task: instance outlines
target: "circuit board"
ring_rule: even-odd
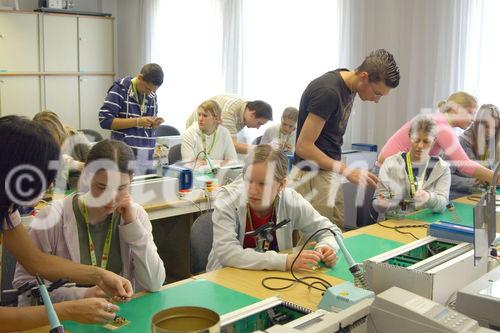
[[[396,256],[385,261],[387,263],[391,265],[403,267],[409,267],[435,255],[447,250],[457,244],[436,240]]]

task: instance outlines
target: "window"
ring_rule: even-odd
[[[222,21],[218,1],[212,0],[203,1],[186,0],[182,1],[160,1],[158,16],[156,27],[159,38],[156,42],[156,51],[152,59],[161,65],[165,73],[164,85],[158,90],[159,108],[159,115],[165,118],[167,124],[174,126],[182,132],[185,128],[185,123],[189,115],[205,100],[222,91]]]
[[[500,11],[500,2],[496,0],[485,0],[475,3],[477,12],[472,19],[471,26],[473,32],[470,46],[467,51],[465,83],[464,90],[475,94],[481,104],[491,104],[500,105],[500,98],[498,94],[498,89],[499,79],[497,74],[499,71],[498,67],[499,65],[500,45],[498,42],[498,33],[500,30],[500,22],[497,15]]]
[[[242,65],[243,71],[241,94],[250,100],[259,99],[268,102],[273,108],[274,123],[279,122],[284,109],[289,106],[294,106],[298,108],[301,96],[308,83],[313,79],[328,71],[338,68],[338,37],[337,2],[330,0],[303,1],[299,0],[252,0],[243,2]],[[256,136],[255,131],[249,131],[249,136]]]

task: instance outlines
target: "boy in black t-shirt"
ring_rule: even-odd
[[[326,73],[310,83],[305,90],[300,101],[296,148],[294,159],[293,181],[295,182],[295,189],[300,193],[323,215],[342,228],[344,223],[343,204],[343,194],[340,190],[340,175],[345,176],[349,181],[356,184],[376,186],[377,180],[376,176],[364,170],[347,168],[345,164],[341,162],[341,147],[343,143],[343,137],[351,111],[352,106],[356,93],[364,101],[377,102],[399,84],[399,70],[392,54],[385,50],[381,49],[371,53],[355,71],[340,69]],[[313,176],[308,173],[317,171]]]

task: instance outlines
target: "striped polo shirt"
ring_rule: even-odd
[[[133,77],[127,76],[127,77],[116,80],[109,89],[103,105],[100,110],[99,115],[99,121],[102,128],[111,130],[111,139],[122,141],[132,148],[138,161],[151,161],[156,143],[156,139],[152,128],[143,127],[139,126],[120,130],[112,130],[111,125],[114,118],[136,118],[143,116],[156,116],[158,112],[157,95],[152,91],[146,98],[145,105],[143,114],[141,115],[141,110],[142,100],[138,100],[134,92],[131,81]]]

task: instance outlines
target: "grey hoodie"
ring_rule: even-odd
[[[385,213],[386,209],[378,204],[379,195],[383,194],[386,199],[392,196],[390,209],[395,208],[402,199],[410,198],[410,185],[406,168],[406,162],[399,152],[386,159],[381,167],[379,177],[379,182],[373,198],[373,207],[380,213]],[[450,169],[448,164],[439,157],[438,157],[428,178],[423,185],[423,189],[429,193],[430,197],[428,201],[423,205],[417,205],[416,208],[421,209],[428,208],[435,212],[441,212],[445,210],[449,200],[450,181]]]
[[[247,199],[245,194],[242,177],[221,189],[216,198],[215,207],[212,217],[213,225],[213,243],[211,252],[208,259],[207,272],[226,266],[230,266],[244,269],[261,270],[276,270],[285,271],[287,254],[270,251],[260,253],[250,248],[243,248],[247,209]],[[335,232],[341,234],[341,230],[326,218],[321,215],[299,194],[291,188],[285,188],[278,196],[278,201],[276,207],[277,223],[289,217],[292,221],[276,231],[276,236],[279,250],[292,249],[292,231],[296,229],[301,231],[306,238],[321,228],[329,228]],[[339,248],[332,234],[328,232],[316,234],[317,247],[325,245],[337,251]]]

